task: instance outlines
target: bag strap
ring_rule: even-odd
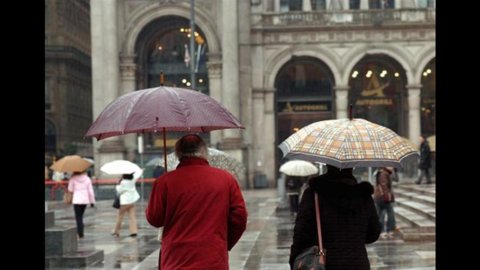
[[[319,203],[318,194],[315,192],[314,191],[315,201],[316,221],[317,231],[319,247],[319,261],[321,264],[325,264],[326,258],[326,251],[323,247],[322,235],[321,230],[321,223],[320,216]]]

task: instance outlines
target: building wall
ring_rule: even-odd
[[[276,153],[279,142],[275,141],[275,79],[279,69],[294,56],[309,56],[323,61],[332,72],[335,81],[334,114],[337,119],[347,117],[348,85],[349,77],[353,67],[367,54],[384,54],[395,60],[404,68],[407,79],[408,105],[408,134],[401,134],[416,143],[420,131],[418,99],[422,69],[435,55],[435,10],[431,8],[401,9],[401,1],[394,1],[398,8],[390,10],[368,10],[368,3],[362,0],[360,6],[361,10],[348,11],[348,1],[344,1],[344,11],[311,11],[279,12],[280,0],[263,1],[207,0],[195,1],[196,23],[204,33],[209,46],[209,59],[208,66],[210,85],[210,95],[222,103],[238,117],[247,129],[238,133],[226,130],[211,132],[211,141],[215,146],[229,153],[245,164],[247,172],[241,183],[243,187],[252,187],[255,174],[265,174],[270,187],[275,186],[277,169]],[[164,16],[178,16],[190,19],[190,1],[185,0],[155,1],[106,0],[101,3],[92,3],[93,90],[93,109],[95,118],[105,106],[108,100],[135,89],[138,85],[135,44],[140,32],[149,22]],[[134,156],[136,149],[135,135],[95,142],[95,155],[102,156],[102,160],[106,158]],[[110,85],[105,85],[105,76],[114,82]],[[228,12],[232,6],[237,11],[235,16]],[[104,69],[112,66],[120,67],[116,70]],[[238,63],[225,62],[235,58]],[[101,33],[108,33],[107,37]]]
[[[52,156],[58,156],[66,154],[79,154],[83,156],[92,156],[91,139],[85,139],[84,135],[92,121],[92,98],[90,52],[90,14],[89,0],[67,0],[63,1],[45,0],[45,92],[50,100],[46,100],[45,118],[54,124],[56,132],[56,151],[48,153]]]

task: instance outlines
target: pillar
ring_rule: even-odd
[[[252,141],[253,147],[253,166],[251,171],[250,169],[251,176],[251,180],[256,173],[265,174],[265,155],[264,148],[266,144],[265,137],[265,111],[264,104],[265,94],[264,89],[257,89],[253,88],[252,93],[253,99],[252,114],[256,116],[251,120],[253,121],[252,125],[254,137]],[[250,186],[254,186],[253,182]]]
[[[421,115],[420,108],[421,102],[420,97],[422,84],[416,84],[414,85],[407,85],[408,93],[408,105],[409,123],[408,132],[410,141],[415,145],[419,145],[419,137],[421,133]]]
[[[116,0],[106,0],[104,1],[92,1],[90,6],[91,14],[91,24],[92,44],[91,48],[92,52],[92,91],[93,119],[96,119],[103,109],[120,94],[119,83],[119,68],[117,34],[117,27]],[[95,139],[93,139],[95,165],[97,179],[100,174],[99,168],[106,162],[116,159],[123,159],[124,147],[123,140],[118,137],[110,137],[99,142]]]
[[[365,9],[363,10],[368,9],[369,9],[369,5],[368,2],[370,0],[360,0],[360,9]]]
[[[222,57],[222,104],[234,115],[240,120],[240,104],[239,81],[239,54],[238,31],[238,9],[237,0],[222,0]],[[228,129],[223,132],[223,138],[233,142],[240,142],[240,131],[235,129]]]
[[[221,53],[208,53],[208,58],[210,60],[206,63],[207,67],[209,79],[209,95],[218,102],[222,104],[222,88],[221,84],[222,74],[222,70]],[[210,142],[211,146],[216,147],[221,140],[222,136],[222,130],[216,131],[210,131]]]
[[[348,92],[350,88],[350,86],[346,85],[348,86],[342,85],[344,86],[336,86],[333,88],[335,92],[336,115],[336,119],[348,118]],[[353,117],[355,117],[354,110],[353,112]]]
[[[265,141],[264,148],[264,156],[266,157],[264,161],[265,172],[269,186],[270,187],[275,187],[276,182],[275,178],[276,170],[276,159],[275,159],[278,149],[275,136],[276,132],[275,127],[275,120],[274,99],[275,89],[264,89],[265,96],[264,103],[264,132],[263,136]]]
[[[132,92],[136,90],[135,77],[136,65],[134,61],[135,57],[136,56],[130,55],[127,56],[123,55],[120,60],[121,60],[120,66],[121,82],[121,91],[120,95],[124,95],[128,93]],[[121,137],[126,148],[126,159],[131,161],[134,160],[137,148],[137,134],[126,134]]]

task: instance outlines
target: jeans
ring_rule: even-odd
[[[393,203],[389,202],[390,203],[386,203],[381,201],[376,201],[377,211],[382,230],[382,232],[385,232],[385,213],[387,216],[386,232],[393,232],[396,226],[395,216],[393,208]]]

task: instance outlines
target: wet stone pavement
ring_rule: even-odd
[[[249,212],[247,229],[237,244],[229,254],[229,262],[231,270],[249,269],[253,270],[288,269],[289,250],[293,235],[294,217],[288,210],[277,211],[277,206],[283,202],[278,198],[276,189],[243,190]],[[158,255],[160,247],[160,243],[157,239],[158,230],[148,224],[144,217],[144,203],[137,203],[137,217],[139,229],[138,237],[134,238],[128,236],[128,222],[125,218],[123,223],[120,238],[110,235],[116,219],[116,210],[111,207],[111,200],[97,202],[94,208],[88,207],[84,215],[85,231],[85,238],[78,241],[78,252],[97,249],[104,251],[104,260],[81,269],[158,269]],[[420,270],[435,269],[435,241],[421,241],[405,242],[398,235],[395,239],[381,240],[367,246],[372,270],[381,269],[403,269]],[[76,226],[72,207],[59,202],[48,201],[48,210],[55,212],[55,225]],[[58,270],[71,268],[48,268]]]

